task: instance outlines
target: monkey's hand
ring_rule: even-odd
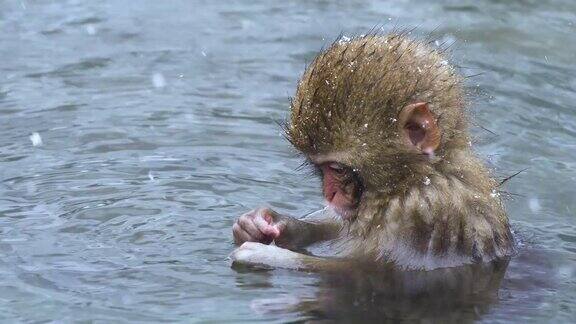
[[[257,242],[266,244],[270,244],[274,239],[279,237],[286,226],[286,222],[281,220],[279,214],[268,208],[258,208],[242,215],[236,221],[233,226],[233,233],[235,244],[240,245],[246,242]]]
[[[269,245],[253,242],[246,242],[231,253],[229,257],[232,261],[234,265],[240,264],[244,265],[255,266],[279,268],[294,269],[298,269],[303,268],[303,264],[300,259],[301,254],[285,249],[273,245]]]
[[[231,253],[229,257],[232,261],[232,265],[243,265],[270,268],[279,268],[308,271],[347,271],[356,267],[359,264],[353,260],[349,260],[336,258],[326,258],[302,254],[295,252],[273,245],[269,245],[253,242],[246,242]]]

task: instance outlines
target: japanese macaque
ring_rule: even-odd
[[[317,56],[302,76],[291,105],[290,120],[286,127],[286,137],[317,171],[322,180],[322,189],[327,205],[324,216],[301,220],[279,214],[267,208],[257,209],[241,216],[233,226],[234,241],[239,246],[230,256],[234,263],[315,271],[346,269],[362,263],[376,266],[392,265],[399,269],[428,270],[504,259],[514,253],[515,245],[498,191],[498,182],[491,178],[488,171],[471,149],[462,79],[438,49],[429,47],[427,43],[392,34],[387,36],[372,35],[337,41]],[[323,257],[302,253],[305,246],[325,240],[332,256]]]

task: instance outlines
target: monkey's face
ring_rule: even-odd
[[[359,204],[363,190],[362,181],[352,168],[335,162],[325,162],[316,166],[320,172],[322,179],[322,184],[323,194],[328,206],[338,213],[343,219],[350,219],[356,214],[356,210]]]
[[[286,126],[287,137],[294,147],[310,159],[322,171],[323,193],[330,206],[350,218],[356,213],[359,217],[371,197],[388,197],[405,191],[416,183],[421,183],[431,167],[451,150],[468,148],[468,139],[465,133],[466,123],[463,111],[462,91],[459,78],[441,55],[421,42],[416,42],[394,35],[383,37],[373,35],[358,38],[348,42],[336,42],[330,48],[319,54],[306,70],[299,83],[296,94],[291,103],[290,121]],[[342,175],[330,165],[337,165],[348,171]],[[349,181],[355,177],[363,182]]]
[[[363,192],[372,192],[380,195],[390,195],[401,190],[409,184],[407,179],[414,178],[418,181],[422,181],[423,177],[416,173],[417,166],[429,164],[439,143],[440,137],[440,132],[437,126],[435,117],[429,109],[427,103],[413,103],[402,109],[395,124],[396,129],[376,133],[378,137],[360,133],[354,137],[342,138],[338,141],[328,141],[329,135],[309,137],[313,144],[311,150],[317,147],[324,148],[323,152],[304,152],[320,173],[322,180],[322,189],[324,197],[329,207],[346,219],[353,220],[363,200]],[[337,147],[337,142],[345,143],[344,147]],[[366,127],[361,126],[362,131]]]

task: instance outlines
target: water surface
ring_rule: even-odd
[[[103,322],[186,321],[291,321],[333,318],[441,319],[458,321],[571,322],[576,318],[576,115],[576,2],[571,0],[461,1],[230,1],[22,1],[0,3],[0,320],[32,322],[98,320]],[[233,249],[230,229],[235,217],[247,210],[263,204],[293,215],[302,215],[322,207],[317,181],[295,170],[301,161],[281,135],[277,121],[284,120],[299,75],[321,47],[333,40],[342,31],[348,35],[364,33],[376,24],[418,26],[416,36],[433,32],[441,42],[453,43],[452,60],[465,75],[483,74],[467,79],[472,113],[478,126],[474,128],[476,147],[502,177],[529,168],[508,183],[507,190],[514,195],[506,204],[521,245],[521,254],[510,262],[494,299],[472,301],[429,314],[399,308],[393,312],[370,297],[372,287],[321,276],[282,270],[250,271],[230,268],[225,256]]]

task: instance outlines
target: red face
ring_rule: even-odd
[[[323,181],[323,193],[328,205],[341,215],[345,219],[350,218],[353,214],[359,203],[362,190],[361,182],[351,169],[338,163],[328,162],[320,165],[319,167],[322,173]]]

